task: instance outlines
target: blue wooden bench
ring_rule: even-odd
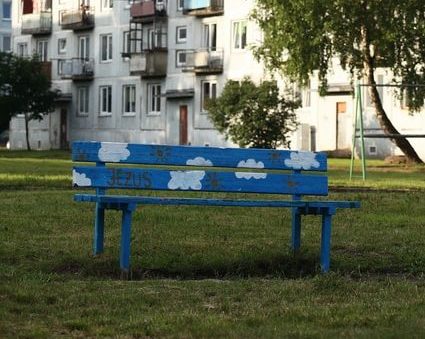
[[[94,253],[98,254],[103,251],[104,231],[104,210],[109,209],[122,210],[120,265],[123,274],[128,273],[130,268],[130,241],[132,214],[137,205],[195,205],[292,208],[292,247],[295,252],[300,248],[301,215],[322,215],[322,221],[320,262],[322,271],[327,272],[330,266],[331,222],[337,208],[359,208],[361,203],[354,201],[303,200],[301,196],[326,196],[328,192],[327,176],[316,172],[325,172],[327,168],[327,158],[324,153],[302,152],[283,150],[243,149],[154,145],[89,142],[74,142],[72,146],[72,159],[76,162],[86,162],[96,164],[89,166],[76,165],[73,169],[73,187],[92,188],[96,190],[95,194],[76,194],[74,201],[95,202]],[[253,199],[213,199],[185,197],[183,191],[199,191],[239,193],[257,193]],[[107,194],[107,189],[127,189],[181,191],[181,197],[161,197]],[[289,195],[290,199],[284,200],[280,197],[273,200],[257,199],[259,194]]]

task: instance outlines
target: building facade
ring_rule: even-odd
[[[11,30],[12,12],[12,0],[0,0],[0,19],[1,17],[0,26],[0,51],[7,52],[11,51],[12,46],[11,41],[11,34],[12,28]]]
[[[231,146],[213,127],[205,110],[205,102],[219,94],[228,79],[240,79],[249,75],[255,82],[268,77],[262,65],[254,59],[250,47],[261,42],[262,32],[248,17],[255,0],[28,0],[15,0],[12,9],[13,33],[13,50],[20,55],[38,54],[52,78],[52,86],[62,92],[55,111],[40,122],[31,122],[30,142],[35,149],[65,148],[72,140],[88,140],[151,143]],[[292,138],[292,147],[307,150],[345,150],[351,147],[354,100],[349,78],[336,63],[334,72],[330,75],[328,96],[320,97],[317,90],[317,80],[313,77],[309,87],[296,90],[302,98],[303,106],[298,112],[300,127]],[[425,125],[424,115],[408,116],[391,93],[384,92],[384,104],[397,127],[402,131],[416,132]],[[23,117],[12,118],[10,129],[10,147],[16,149],[26,147]],[[382,156],[396,152],[388,140],[369,141],[367,150],[370,155]],[[371,110],[366,108],[365,127],[377,129]],[[425,157],[425,145],[417,140],[420,153]],[[383,72],[377,79],[384,82],[389,77]]]

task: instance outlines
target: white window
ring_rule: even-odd
[[[217,47],[217,24],[215,23],[209,23],[211,24],[207,24],[203,25],[203,31],[202,44],[204,48],[206,48],[211,51],[215,51]]]
[[[87,116],[89,112],[89,87],[84,86],[82,87],[78,87],[77,107],[78,107],[77,111],[77,115],[80,116]]]
[[[149,84],[148,87],[148,114],[155,115],[157,115],[161,113],[161,85],[157,84]]]
[[[60,38],[62,39],[58,39],[58,54],[62,54],[66,53],[66,42],[67,42],[66,38]]]
[[[186,26],[178,26],[176,29],[176,43],[185,43],[187,40],[187,30]]]
[[[100,109],[100,115],[111,115],[112,113],[112,86],[100,86],[100,105],[99,103]]]
[[[176,66],[178,67],[182,67],[186,65],[187,59],[187,55],[185,50],[177,50],[176,53]]]
[[[184,8],[184,0],[177,0],[177,9],[178,11],[182,11]]]
[[[134,85],[124,85],[123,88],[123,95],[122,93],[123,99],[123,114],[126,115],[134,115],[136,112],[136,86]]]
[[[159,29],[148,29],[148,49],[151,50],[157,48],[161,48],[166,46],[166,42],[161,40],[164,38],[165,40],[165,35],[163,35]]]
[[[20,57],[27,57],[28,55],[28,47],[27,43],[18,43],[17,48],[17,55]]]
[[[11,2],[9,1],[3,1],[3,20],[10,21],[11,19]]]
[[[79,36],[78,39],[78,52],[79,58],[84,59],[90,58],[89,57],[90,54],[89,49],[89,37],[87,36]]]
[[[217,95],[217,85],[216,81],[202,81],[201,84],[202,88],[201,99],[201,112],[207,112],[207,111],[206,107],[209,101],[213,99],[216,99]]]
[[[127,54],[131,52],[131,46],[130,33],[131,32],[127,31],[123,33],[123,53]]]
[[[102,8],[103,9],[108,9],[113,8],[113,0],[101,0]]]
[[[11,37],[9,35],[5,35],[3,36],[2,51],[7,52],[11,51]]]
[[[100,36],[101,46],[101,61],[103,62],[107,62],[112,61],[112,34],[105,34],[107,35],[102,35]]]
[[[233,48],[236,49],[245,49],[247,45],[247,23],[248,22],[244,21],[233,22],[233,30],[232,34],[233,40]]]
[[[39,40],[41,41],[37,41],[37,54],[40,61],[44,62],[48,61],[48,41],[46,40]]]

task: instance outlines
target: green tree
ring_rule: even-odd
[[[26,137],[27,147],[30,150],[28,123],[32,120],[42,120],[44,115],[54,111],[54,101],[58,94],[56,91],[51,90],[51,82],[45,73],[42,68],[42,64],[36,56],[29,58],[21,58],[9,53],[0,53],[0,126],[4,128],[7,126],[11,118],[19,114],[24,114],[25,118]]]
[[[229,139],[236,143],[241,147],[270,148],[276,148],[280,146],[289,147],[290,143],[288,139],[288,134],[296,129],[296,117],[294,110],[299,106],[299,102],[285,99],[279,92],[279,89],[275,81],[264,81],[258,85],[254,84],[249,78],[245,78],[241,81],[228,80],[220,96],[214,100],[209,101],[207,104],[208,114],[215,127]]]
[[[268,69],[277,70],[294,81],[306,82],[310,75],[317,69],[322,91],[326,88],[328,71],[332,66],[332,59],[337,57],[344,69],[349,70],[354,77],[363,78],[369,86],[370,95],[380,126],[386,134],[399,134],[385,112],[377,90],[374,72],[380,66],[391,70],[394,77],[394,81],[401,84],[400,93],[408,95],[411,111],[417,111],[424,105],[425,88],[421,86],[411,87],[406,84],[425,84],[425,1],[415,0],[409,1],[389,0],[257,0],[257,6],[252,15],[264,32],[263,44],[254,50],[255,55],[264,61]],[[423,163],[408,141],[404,137],[391,139],[404,153],[410,162]]]

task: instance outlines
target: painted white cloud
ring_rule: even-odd
[[[236,177],[239,179],[244,179],[249,180],[253,178],[254,179],[265,179],[267,178],[267,174],[265,173],[244,172],[235,172]]]
[[[201,181],[205,175],[205,171],[170,171],[171,179],[168,184],[168,188],[174,190],[180,189],[183,190],[190,190],[188,189],[197,190],[202,190],[202,185]]]
[[[88,187],[92,186],[92,184],[91,179],[87,177],[85,173],[79,173],[75,170],[73,170],[73,186],[84,187]]]
[[[248,180],[253,179],[266,179],[267,177],[267,173],[242,172],[235,172],[236,177],[239,179],[244,179]],[[264,168],[264,163],[260,161],[257,162],[255,159],[248,159],[245,161],[243,160],[238,163],[237,167],[240,168],[260,168],[260,169]]]
[[[213,166],[213,164],[211,160],[206,159],[202,157],[195,157],[197,158],[187,160],[186,165],[195,166]]]
[[[285,159],[285,165],[292,168],[296,170],[305,169],[303,170],[308,170],[312,168],[317,168],[321,165],[320,164],[316,159],[316,154],[311,152],[291,152],[290,157],[290,159]]]
[[[119,162],[125,160],[130,156],[130,152],[127,148],[128,144],[126,143],[101,143],[101,147],[98,153],[98,156],[101,161],[106,162]]]

